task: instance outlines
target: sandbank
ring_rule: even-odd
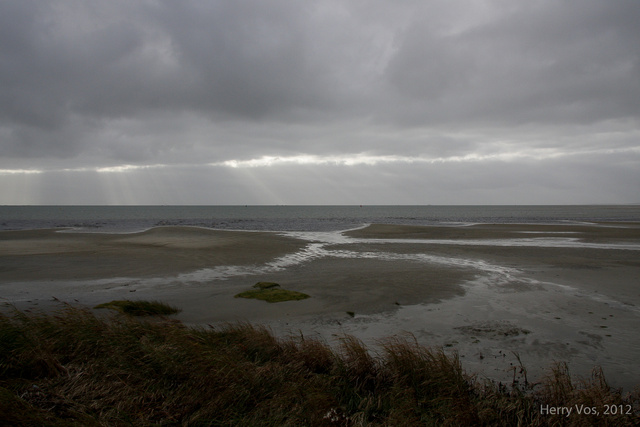
[[[636,222],[612,223],[561,224],[479,224],[452,226],[418,226],[383,224],[374,224],[361,229],[349,231],[344,234],[352,237],[369,238],[396,239],[400,238],[409,239],[520,239],[528,237],[535,238],[555,238],[562,237],[579,239],[586,242],[637,241],[640,237],[640,223]]]
[[[0,283],[10,281],[30,281],[45,280],[54,281],[127,277],[154,277],[175,276],[181,273],[221,265],[243,265],[267,262],[276,257],[296,251],[305,246],[305,242],[273,233],[259,232],[223,231],[192,227],[158,227],[140,233],[114,234],[63,232],[55,230],[0,231]]]

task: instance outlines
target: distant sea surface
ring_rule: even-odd
[[[158,226],[193,226],[232,230],[291,231],[335,231],[351,229],[374,223],[417,225],[445,225],[483,223],[560,223],[617,222],[640,221],[640,205],[579,205],[561,206],[557,205],[513,206],[390,206],[306,206],[0,206],[0,230],[40,229],[45,228],[72,228],[83,231],[102,232],[135,232]]]

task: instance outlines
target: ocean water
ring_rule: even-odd
[[[237,230],[286,231],[337,231],[351,229],[374,223],[417,225],[440,225],[482,223],[575,223],[611,221],[616,222],[640,221],[640,205],[585,205],[486,206],[355,206],[0,206],[0,230],[10,230],[52,228],[71,228],[83,231],[100,232],[135,232],[158,226],[196,226],[216,229]]]

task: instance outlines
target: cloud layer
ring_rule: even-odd
[[[53,0],[48,2],[8,0],[0,2],[0,203],[567,203],[640,203],[640,25],[640,6],[636,0],[592,0],[517,2],[490,0],[482,2],[444,1],[268,1],[99,1]]]

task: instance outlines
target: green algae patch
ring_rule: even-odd
[[[158,301],[141,301],[119,300],[115,300],[110,302],[97,305],[93,308],[98,309],[106,308],[115,310],[127,315],[136,316],[170,315],[175,314],[181,311],[175,307],[169,305]]]
[[[236,298],[244,298],[261,300],[272,303],[307,299],[311,296],[300,292],[282,289],[279,284],[271,282],[258,282],[252,287],[255,288],[235,295]]]

